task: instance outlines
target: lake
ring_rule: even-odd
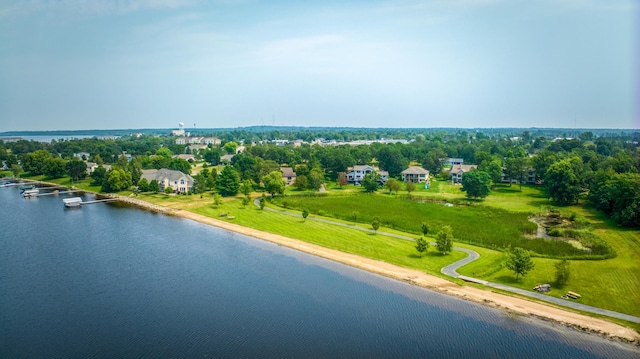
[[[0,188],[0,358],[107,358],[120,357],[143,358],[172,357],[346,358],[425,357],[442,358],[542,358],[555,357],[578,358],[627,358],[639,356],[638,348],[535,319],[511,315],[505,312],[417,287],[266,242],[188,220],[106,203],[86,205],[79,209],[64,209],[61,195],[24,199],[17,188]]]

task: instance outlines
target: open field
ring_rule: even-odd
[[[465,257],[462,252],[455,252],[445,256],[436,253],[433,248],[420,259],[413,242],[365,232],[346,227],[340,227],[333,225],[280,214],[275,212],[261,210],[252,204],[243,206],[238,199],[226,200],[219,206],[214,205],[212,199],[206,198],[200,199],[198,195],[188,196],[140,195],[139,199],[174,208],[186,209],[195,213],[227,221],[227,217],[218,217],[222,213],[227,213],[235,217],[231,222],[241,225],[280,235],[303,240],[307,242],[338,250],[371,258],[402,266],[421,270],[439,275],[440,268]],[[379,229],[388,231],[387,227]]]

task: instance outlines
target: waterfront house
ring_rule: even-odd
[[[163,168],[159,170],[153,169],[143,171],[141,178],[145,178],[149,183],[154,180],[156,180],[159,186],[160,191],[165,191],[166,188],[171,187],[175,193],[185,193],[192,190],[194,183],[194,179],[189,175],[185,174],[180,171]]]
[[[429,178],[429,171],[421,167],[416,166],[412,166],[401,172],[402,180],[404,182],[409,182],[416,183],[427,182]]]
[[[462,177],[463,173],[468,172],[474,169],[477,169],[477,165],[455,165],[453,166],[452,166],[449,172],[451,180],[454,183],[459,183],[462,181]]]

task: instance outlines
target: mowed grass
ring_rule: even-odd
[[[523,232],[535,232],[536,225],[528,221],[528,213],[512,212],[500,209],[477,205],[464,205],[449,207],[438,203],[413,201],[386,194],[353,194],[345,196],[327,196],[319,197],[291,196],[277,199],[278,204],[299,210],[306,209],[313,213],[361,223],[371,223],[374,217],[379,217],[383,225],[405,232],[417,235],[421,233],[421,225],[424,221],[430,228],[430,235],[434,236],[444,225],[450,225],[453,229],[455,238],[460,241],[494,249],[521,246],[546,256],[583,254],[564,242],[524,239]]]
[[[239,199],[224,199],[222,204],[215,206],[210,195],[206,195],[201,199],[198,195],[190,196],[145,195],[138,197],[143,200],[173,208],[181,208],[200,214],[271,233],[277,234],[345,252],[419,270],[441,276],[440,269],[445,266],[463,258],[467,255],[461,252],[454,252],[444,256],[438,253],[432,248],[421,258],[415,248],[415,242],[390,237],[380,234],[373,234],[347,227],[343,227],[279,213],[265,210],[261,210],[252,204],[243,206]],[[228,213],[236,218],[219,217],[220,213]],[[387,230],[380,227],[380,231]]]
[[[552,291],[548,294],[555,297],[560,297],[568,291],[575,291],[583,296],[578,302],[589,305],[634,315],[640,315],[640,231],[629,229],[618,228],[598,212],[583,207],[575,206],[566,210],[574,211],[590,219],[596,233],[607,241],[618,253],[617,257],[604,260],[570,260],[571,266],[571,276],[567,284],[562,289],[555,286],[555,265],[559,260],[543,258],[532,258],[537,267],[516,282],[514,273],[503,266],[506,259],[506,253],[487,250],[482,252],[480,259],[465,266],[457,271],[461,274],[481,278],[489,281],[511,285],[530,291],[536,284],[543,283],[552,284]]]

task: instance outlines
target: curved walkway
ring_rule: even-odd
[[[468,282],[471,282],[533,298],[558,305],[583,311],[607,316],[636,323],[640,323],[640,317],[630,315],[586,305],[546,295],[536,292],[510,286],[498,283],[494,283],[471,277],[463,276],[457,273],[457,269],[481,257],[477,252],[469,249],[458,247],[453,247],[454,250],[461,251],[468,254],[468,256],[441,269],[441,273],[451,277],[461,279]],[[357,226],[316,217],[309,217],[306,219],[339,226],[346,227],[371,233],[375,233],[374,230]],[[264,206],[264,210],[280,213],[286,215],[302,218],[300,214],[284,210],[279,210]],[[410,241],[416,241],[413,238],[406,236],[380,231],[376,233],[387,236]],[[254,204],[259,207],[259,199],[255,199]],[[436,245],[432,241],[430,245]]]

